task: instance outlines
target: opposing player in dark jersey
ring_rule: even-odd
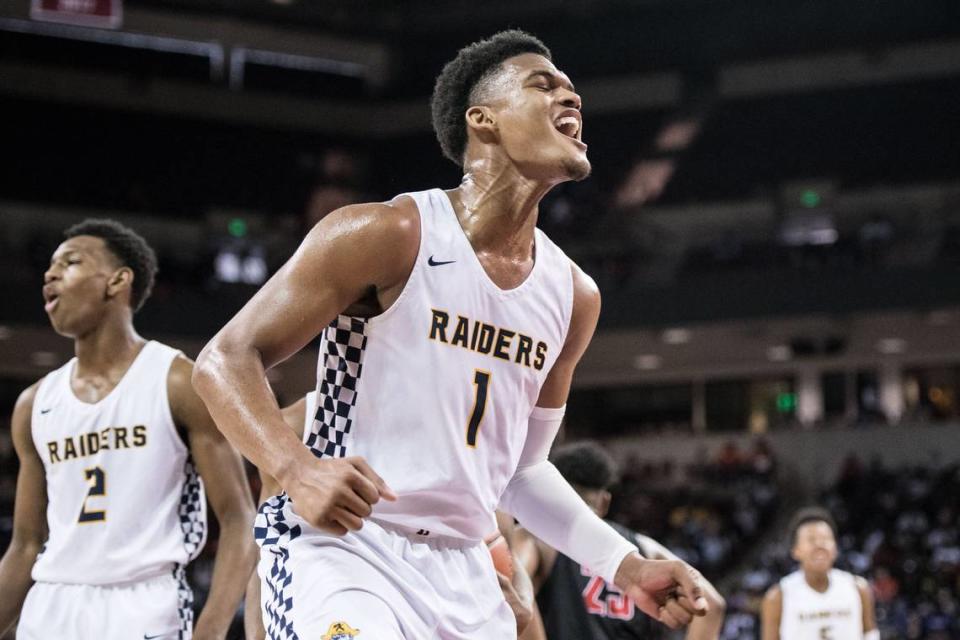
[[[122,638],[224,639],[256,557],[249,530],[255,511],[240,457],[219,432],[190,383],[193,365],[180,351],[137,335],[132,318],[150,294],[156,269],[155,253],[138,234],[112,220],[89,220],[68,229],[44,276],[43,300],[54,331],[74,341],[75,358],[21,393],[14,409],[11,429],[19,461],[12,542],[0,562],[0,636],[19,615],[18,640],[94,640]],[[220,538],[210,594],[194,630],[191,592],[182,567],[200,552],[206,536],[205,492],[220,522]]]
[[[539,608],[549,640],[647,640],[660,637],[665,628],[643,614],[623,592],[569,558],[521,530],[518,534],[518,553],[534,580]],[[551,456],[554,465],[591,508],[601,517],[606,515],[611,499],[610,487],[617,482],[617,467],[610,455],[595,442],[577,442],[558,448]],[[686,635],[687,640],[716,640],[722,628],[725,602],[710,582],[704,581],[704,593],[711,605],[708,614],[691,622]],[[614,522],[609,522],[620,535],[635,543],[645,557],[656,559],[676,559],[675,555],[653,539],[630,530]],[[522,640],[535,640],[525,635]]]

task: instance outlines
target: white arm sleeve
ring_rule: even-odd
[[[501,497],[500,505],[503,510],[512,515],[533,535],[611,584],[623,559],[638,548],[597,516],[586,504],[547,459],[550,447],[562,421],[564,408],[548,409],[538,407],[531,413],[527,437],[517,470]]]

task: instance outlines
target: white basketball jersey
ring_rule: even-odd
[[[829,585],[827,590],[821,593],[813,589],[807,582],[802,571],[797,571],[781,579],[782,607],[780,630],[780,640],[858,640],[863,637],[861,597],[853,575],[833,568],[829,574]]]
[[[410,194],[420,211],[421,239],[417,260],[397,301],[381,315],[368,319],[340,316],[322,335],[318,367],[317,408],[305,441],[317,456],[363,456],[399,495],[397,502],[380,501],[374,508],[373,519],[416,532],[479,540],[496,528],[494,510],[515,469],[526,437],[528,420],[544,382],[565,341],[572,310],[573,284],[570,260],[537,228],[535,238],[535,265],[526,280],[513,290],[502,290],[489,279],[461,227],[447,194],[439,189]]]
[[[194,469],[188,451],[176,429],[168,402],[167,385],[168,371],[178,351],[153,341],[146,344],[115,388],[97,403],[80,402],[71,389],[70,379],[77,362],[75,358],[43,379],[35,397],[32,415],[32,436],[46,471],[48,539],[31,573],[35,581],[103,585],[135,581],[167,573],[191,560],[203,546],[206,533],[206,507],[202,482]]]

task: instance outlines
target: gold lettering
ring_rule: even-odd
[[[512,340],[515,335],[515,332],[501,328],[498,332],[496,341],[496,345],[493,356],[505,360],[510,360],[510,355],[508,351]]]
[[[536,349],[536,353],[534,363],[534,368],[539,371],[543,368],[545,360],[547,349],[547,345],[542,341],[537,343]]]
[[[446,332],[446,328],[449,321],[449,314],[440,310],[432,309],[432,320],[429,339],[436,340],[447,343]]]
[[[468,346],[469,321],[468,319],[458,315],[457,325],[450,343],[452,345],[458,345],[467,348]]]

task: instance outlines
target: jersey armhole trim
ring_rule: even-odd
[[[168,420],[169,428],[172,432],[174,442],[183,446],[186,453],[189,457],[190,453],[189,438],[185,439],[186,433],[182,434],[181,433],[171,408],[169,394],[169,378],[172,367],[177,358],[181,356],[186,357],[182,351],[167,347],[173,351],[166,368],[162,386],[162,403],[165,416]]]
[[[422,252],[424,251],[424,225],[425,217],[421,209],[420,196],[430,192],[402,193],[397,198],[409,197],[413,202],[418,215],[419,223],[419,232],[417,253],[411,270],[399,295],[389,307],[378,314],[364,319],[369,324],[373,326],[385,321],[402,305],[414,281],[421,273]]]

